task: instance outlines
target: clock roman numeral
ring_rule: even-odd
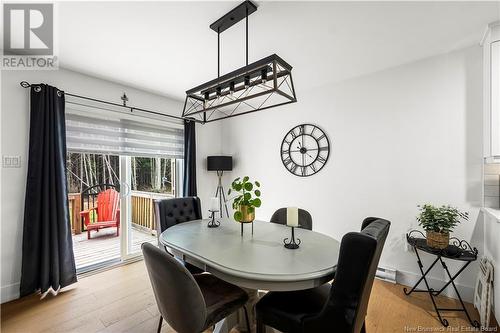
[[[316,171],[316,166],[315,168],[314,163],[310,164],[310,166],[311,170],[312,168],[313,173],[317,172]]]
[[[297,136],[297,135],[293,129],[290,134],[291,134],[291,135],[294,140]]]
[[[321,136],[317,138],[317,141],[319,141],[323,139],[324,137],[325,139],[325,135],[323,133]]]
[[[319,151],[327,151],[328,149],[328,147],[324,146],[326,147],[321,147],[320,146]]]
[[[301,172],[302,176],[305,176],[306,174],[306,167],[302,166],[301,167]]]
[[[292,164],[292,161],[290,157],[287,157],[284,161],[283,159],[283,163],[286,165],[284,166],[288,166],[291,162]]]
[[[317,161],[321,163],[325,163],[326,161],[326,159],[321,156],[318,156],[317,159]]]
[[[291,172],[295,174],[296,170],[297,170],[298,166],[297,164],[293,164],[290,169]]]

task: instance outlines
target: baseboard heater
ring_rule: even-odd
[[[391,268],[378,267],[376,273],[376,278],[377,278],[384,281],[396,284],[396,270]]]

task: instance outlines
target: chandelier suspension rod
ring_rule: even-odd
[[[246,7],[246,65],[247,67],[249,63],[248,58],[249,60],[248,53],[248,7]]]
[[[247,6],[245,9],[245,34],[246,50],[245,55],[246,53],[246,57],[245,62],[247,67],[249,63],[249,59],[248,44],[249,46],[248,40],[248,36],[249,26],[248,22],[249,10]],[[217,65],[218,71],[217,70],[218,79],[220,76],[220,32],[220,26],[218,26],[216,31],[217,33]]]
[[[220,77],[220,29],[218,28],[217,34],[218,42],[217,40],[218,44],[218,55],[216,56],[218,56],[217,60],[218,58],[218,77]]]

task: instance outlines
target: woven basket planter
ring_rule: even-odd
[[[449,233],[442,233],[431,231],[426,231],[427,246],[438,249],[445,249],[449,244]]]

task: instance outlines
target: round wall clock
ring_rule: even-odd
[[[293,128],[287,133],[282,142],[281,149],[281,157],[283,164],[288,171],[295,175],[304,177],[313,175],[321,170],[324,166],[329,158],[330,148],[328,137],[319,127],[311,124],[302,124]]]

